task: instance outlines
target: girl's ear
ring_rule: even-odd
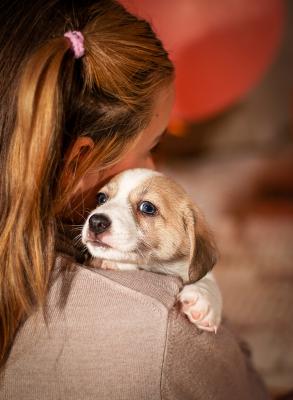
[[[194,282],[197,281],[206,275],[213,267],[216,263],[218,258],[218,251],[212,234],[209,230],[206,222],[201,212],[194,206],[189,206],[187,216],[185,220],[187,227],[190,245],[189,271],[188,273],[190,282]]]
[[[74,180],[78,166],[82,162],[83,158],[89,155],[94,146],[94,142],[90,137],[86,136],[79,136],[74,142],[67,150],[64,157],[64,167],[61,176],[59,184],[59,189],[63,192],[68,186],[68,184]]]
[[[76,162],[77,164],[79,160],[81,160],[83,156],[93,149],[94,145],[93,141],[90,137],[86,136],[80,136],[75,140],[73,144],[69,149],[65,157],[66,160],[65,165],[66,165],[70,168],[72,166],[76,165]]]

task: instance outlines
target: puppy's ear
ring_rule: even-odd
[[[185,219],[185,225],[187,229],[190,245],[189,272],[188,270],[189,281],[193,282],[197,281],[206,275],[213,267],[216,263],[218,258],[218,251],[212,234],[209,230],[206,222],[201,212],[194,206],[189,206],[187,212]]]

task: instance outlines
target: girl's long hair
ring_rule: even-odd
[[[148,23],[131,15],[116,1],[107,0],[38,0],[30,1],[2,0],[0,7],[0,240],[0,366],[4,365],[18,329],[28,316],[44,305],[55,257],[56,222],[67,205],[76,186],[82,177],[94,163],[102,169],[116,162],[142,129],[149,124],[156,90],[173,78],[173,67],[161,43],[156,37]],[[88,136],[98,145],[81,160],[68,162],[66,155],[75,139],[81,136]],[[85,39],[85,56],[79,59],[74,59],[69,40],[63,36],[67,30],[81,30]],[[74,172],[72,180],[66,180],[66,174],[69,169]]]

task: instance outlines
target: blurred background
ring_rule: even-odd
[[[293,389],[293,292],[293,88],[293,2],[278,0],[123,0],[124,5],[134,13],[150,21],[164,44],[176,66],[176,102],[169,128],[170,132],[164,140],[157,154],[162,170],[180,183],[203,210],[216,236],[222,259],[214,270],[224,297],[224,313],[239,334],[250,346],[254,363],[273,395],[284,393]]]

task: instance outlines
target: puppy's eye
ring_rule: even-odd
[[[157,211],[157,209],[151,202],[147,201],[144,201],[139,204],[138,208],[141,213],[149,215],[155,215]]]
[[[108,197],[105,193],[101,192],[99,192],[96,196],[97,204],[100,205],[104,204],[107,201]]]

